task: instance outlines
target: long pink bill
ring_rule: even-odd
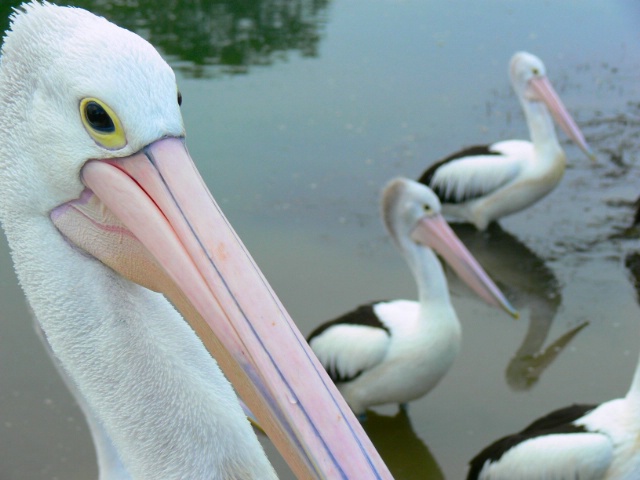
[[[513,307],[477,261],[455,234],[444,218],[440,215],[424,216],[419,222],[412,233],[412,238],[416,241],[431,248],[442,257],[454,270],[459,277],[479,296],[489,304],[501,308],[515,318],[519,317],[517,310]]]
[[[570,139],[572,139],[579,147],[590,159],[595,160],[595,155],[586,141],[581,131],[567,110],[551,84],[547,78],[543,76],[541,77],[534,77],[529,84],[535,94],[546,104],[555,120]]]
[[[81,198],[58,208],[52,215],[57,226],[71,241],[129,279],[165,294],[176,306],[198,334],[271,439],[299,478],[390,479],[390,473],[350,410],[215,202],[192,162],[182,139],[168,138],[157,141],[138,153],[127,158],[88,162],[82,169],[82,179],[88,189]],[[87,237],[86,230],[94,232]]]

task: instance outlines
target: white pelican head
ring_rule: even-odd
[[[573,140],[586,155],[594,161],[595,157],[579,128],[565,107],[546,75],[546,67],[538,57],[527,52],[518,52],[511,58],[509,70],[512,86],[526,111],[527,104],[541,102],[546,106],[553,117],[569,138]]]
[[[106,277],[117,274],[96,262],[96,258],[123,277],[166,294],[182,312],[298,475],[305,476],[330,476],[339,472],[344,477],[386,478],[388,472],[359,425],[215,203],[187,153],[175,74],[152,46],[142,38],[84,10],[33,1],[15,13],[3,45],[0,72],[0,217],[13,251],[14,264],[27,295],[37,291],[29,268],[37,270],[23,238],[24,232],[37,232],[43,237],[31,239],[33,248],[46,249],[50,237],[58,247],[71,244],[74,248],[52,253],[53,257],[72,256],[79,262],[89,262]],[[58,300],[68,293],[57,291],[50,294]],[[77,279],[77,288],[82,288],[83,281],[95,279]]]
[[[433,191],[423,184],[404,178],[398,178],[389,182],[383,191],[382,202],[382,216],[388,231],[401,250],[413,249],[417,246],[431,249],[443,257],[465,283],[489,304],[501,308],[514,317],[518,318],[518,313],[455,234],[441,214],[441,203]]]
[[[184,129],[177,99],[178,93],[175,76],[171,69],[151,45],[136,35],[82,9],[56,7],[49,4],[25,4],[25,14],[14,15],[12,28],[5,37],[2,60],[4,74],[2,80],[4,114],[0,118],[4,139],[2,146],[2,168],[11,173],[12,180],[21,184],[22,188],[8,190],[0,202],[11,202],[16,215],[24,213],[46,214],[58,205],[77,197],[84,188],[80,178],[80,170],[88,159],[127,157],[157,139],[170,136],[184,137]],[[29,158],[30,162],[17,162],[18,158]],[[102,123],[109,121],[111,126]]]

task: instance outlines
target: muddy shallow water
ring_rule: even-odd
[[[458,225],[459,235],[522,312],[519,322],[485,305],[452,277],[450,283],[463,329],[463,351],[448,375],[432,393],[410,405],[408,418],[389,406],[370,416],[366,428],[397,478],[464,478],[467,461],[488,442],[522,427],[541,413],[575,402],[600,402],[626,393],[640,350],[640,311],[630,267],[640,246],[638,232],[628,228],[633,217],[633,203],[640,194],[639,139],[640,8],[632,1],[523,2],[438,2],[382,0],[337,0],[333,2],[261,2],[253,9],[231,2],[110,2],[75,2],[137,30],[156,44],[178,72],[190,150],[210,188],[303,333],[361,303],[380,298],[415,298],[412,276],[384,232],[377,215],[380,186],[396,175],[417,177],[428,164],[462,146],[527,136],[526,125],[507,79],[507,61],[516,50],[528,50],[545,60],[549,77],[599,158],[593,164],[561,135],[570,164],[559,187],[538,204],[482,234]],[[4,237],[0,246],[0,479],[83,479],[97,477],[92,448],[81,414],[52,367],[33,330],[28,309],[14,277]],[[282,479],[292,477],[274,454]]]

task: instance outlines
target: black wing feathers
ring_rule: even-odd
[[[575,404],[571,406],[556,410],[532,423],[520,432],[515,434],[503,437],[487,447],[483,450],[470,461],[470,470],[466,480],[477,480],[480,473],[486,461],[496,462],[509,450],[520,443],[542,435],[581,433],[588,432],[585,428],[576,425],[572,423],[597,407],[597,405],[587,405]]]
[[[373,308],[378,302],[373,302],[361,306],[336,318],[321,325],[311,332],[306,340],[310,343],[313,338],[317,337],[330,328],[337,325],[344,324],[362,325],[382,329],[389,335],[390,331],[379,319],[375,313]],[[358,377],[362,372],[361,370],[353,375],[347,376],[343,375],[334,368],[329,368],[325,367],[330,378],[336,383],[341,383],[350,381]]]
[[[310,333],[307,339],[308,343],[315,337],[320,335],[326,330],[336,325],[343,324],[350,324],[368,326],[385,330],[388,333],[390,333],[389,329],[381,322],[375,313],[373,307],[382,302],[377,301],[368,304],[362,305],[351,311],[346,313],[335,319],[322,324]]]
[[[429,167],[421,176],[418,181],[431,188],[443,203],[463,203],[474,197],[473,195],[460,199],[456,199],[450,192],[449,196],[443,187],[432,185],[432,180],[435,173],[442,165],[455,160],[466,157],[493,155],[501,155],[500,153],[492,150],[490,145],[475,145],[456,152],[443,159],[438,161]]]

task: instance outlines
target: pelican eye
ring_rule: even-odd
[[[424,212],[427,213],[431,213],[433,210],[431,206],[427,204],[424,204],[423,207]]]
[[[182,104],[182,95],[180,91],[178,91],[177,96],[177,101],[179,106],[183,105]]]
[[[115,131],[115,125],[110,117],[103,107],[94,101],[90,101],[85,106],[85,112],[86,118],[89,124],[93,129],[102,133],[111,133]]]
[[[533,68],[532,71],[533,74],[537,76],[538,74],[539,76],[540,72],[538,68]]]
[[[125,146],[127,142],[122,126],[117,116],[109,106],[95,98],[85,98],[80,103],[80,111],[83,124],[88,133],[98,145],[111,150],[119,149]]]

